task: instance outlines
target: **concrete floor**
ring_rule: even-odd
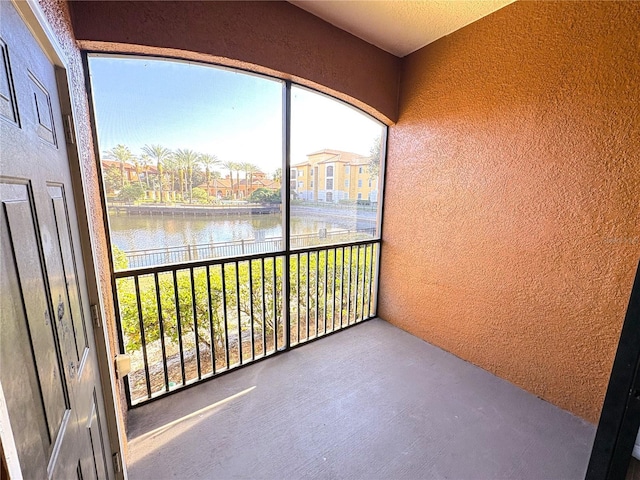
[[[254,479],[341,478],[350,479],[578,479],[584,476],[596,427],[546,402],[383,321],[377,319],[131,411],[129,415],[129,479]]]

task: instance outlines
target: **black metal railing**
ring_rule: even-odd
[[[338,245],[306,248],[289,252],[288,263],[284,252],[256,254],[242,257],[196,261],[181,264],[155,266],[115,272],[118,329],[121,349],[132,356],[132,368],[125,389],[130,407],[333,332],[375,316],[375,299],[379,245],[379,239]],[[284,282],[286,271],[287,262],[289,266],[288,282]]]

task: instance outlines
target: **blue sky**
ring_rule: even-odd
[[[269,174],[282,165],[282,82],[262,77],[188,62],[164,61],[155,59],[91,56],[89,62],[100,151],[108,150],[118,144],[124,144],[137,154],[143,145],[157,143],[171,149],[186,148],[217,155],[218,159],[254,163]],[[292,164],[306,159],[305,155],[323,148],[330,148],[367,154],[375,138],[382,130],[381,125],[355,109],[327,97],[305,89],[293,87],[292,92]]]

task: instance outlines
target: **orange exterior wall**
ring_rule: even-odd
[[[397,118],[397,99],[400,59],[286,2],[203,1],[199,2],[172,1],[152,2],[76,1],[70,3],[75,34],[82,47],[92,50],[162,55],[220,63],[266,73],[314,87],[355,104],[387,123]]]
[[[593,422],[598,420],[640,251],[640,2],[517,2],[404,58],[401,79],[399,121],[390,129],[380,285],[379,313],[382,318]]]

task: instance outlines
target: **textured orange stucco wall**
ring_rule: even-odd
[[[94,257],[104,305],[106,318],[102,319],[108,327],[110,358],[114,357],[118,350],[109,264],[109,256],[100,196],[98,171],[94,151],[90,120],[88,100],[86,94],[84,73],[80,51],[77,46],[72,29],[68,5],[64,0],[38,0],[40,5],[65,55],[67,72],[72,97],[75,120],[77,148],[83,177],[89,227],[95,242]],[[127,410],[122,381],[118,381],[115,386],[118,405],[122,412]],[[121,415],[120,419],[126,423],[126,415]],[[103,334],[96,329],[96,335]],[[112,444],[112,450],[115,451],[116,446]]]
[[[400,59],[286,2],[202,1],[124,2],[102,1],[75,1],[71,3],[74,32],[84,48],[104,51],[131,52],[166,55],[215,62],[247,68],[293,80],[318,88],[357,105],[384,121],[394,121],[397,116],[397,95]]]
[[[517,2],[408,56],[403,62],[398,123],[390,129],[380,286],[379,315],[394,324],[593,422],[598,420],[640,250],[640,2]]]

